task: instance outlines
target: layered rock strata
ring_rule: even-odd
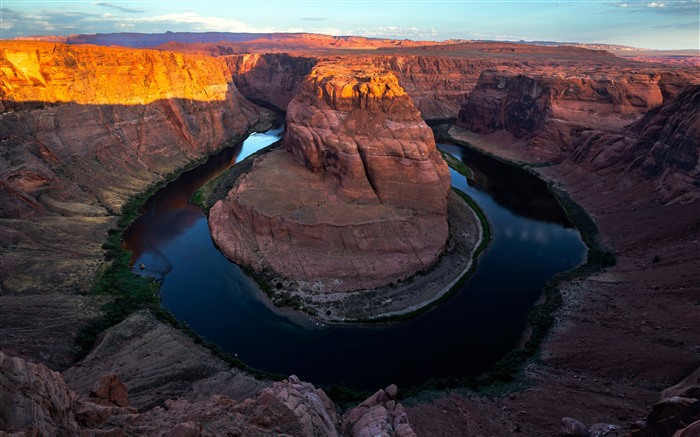
[[[74,339],[80,326],[97,315],[104,299],[87,296],[103,258],[102,246],[126,199],[172,172],[220,150],[228,139],[241,138],[260,117],[260,110],[238,94],[224,60],[157,51],[62,45],[36,42],[0,41],[0,144],[0,243],[2,247],[0,313],[0,347],[19,355],[42,359],[60,369],[70,365],[76,351]]]
[[[616,74],[603,74],[595,76],[565,76],[561,74],[544,75],[536,73],[524,74],[515,74],[498,71],[484,71],[475,88],[460,110],[457,124],[467,130],[484,135],[504,131],[526,143],[545,159],[555,160],[573,153],[582,131],[593,129],[610,131],[619,130],[662,102],[664,98],[660,82],[663,77],[659,73],[639,74],[625,72]]]
[[[296,94],[304,80],[318,61],[315,57],[293,56],[283,53],[278,54],[247,54],[226,56],[222,57],[231,71],[237,88],[247,97],[272,105],[278,109],[284,111],[289,103]]]
[[[280,381],[258,381],[238,370],[229,368],[210,352],[170,326],[164,325],[148,312],[138,312],[106,331],[98,347],[82,361],[62,374],[47,367],[0,352],[0,435],[36,435],[55,436],[91,435],[138,436],[209,436],[232,435],[263,436],[283,435],[332,437],[377,435],[378,430],[388,437],[409,437],[414,435],[403,406],[397,401],[397,387],[393,385],[377,393],[341,416],[338,408],[322,390],[293,376]],[[184,359],[178,367],[171,366],[176,354]],[[162,381],[175,383],[162,392]]]
[[[370,68],[355,68],[329,63],[317,67],[305,81],[299,93],[288,106],[284,150],[275,151],[257,160],[252,170],[237,183],[227,197],[210,209],[210,226],[214,240],[228,257],[260,272],[270,270],[284,277],[309,283],[309,287],[321,291],[346,291],[376,287],[405,278],[418,271],[428,269],[442,252],[447,236],[446,206],[450,185],[448,169],[436,149],[431,130],[425,124],[393,74]]]

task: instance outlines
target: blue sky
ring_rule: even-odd
[[[322,1],[318,0],[200,1],[56,1],[0,0],[2,38],[33,35],[65,35],[77,33],[196,31],[261,32],[305,32],[390,38],[430,40],[442,40],[454,38],[506,40],[538,40],[618,44],[657,49],[700,49],[700,0],[614,1],[603,0],[535,1],[520,0],[500,1],[470,0],[434,1]]]

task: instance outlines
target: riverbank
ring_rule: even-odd
[[[700,364],[700,346],[691,325],[697,312],[699,275],[697,245],[700,240],[696,204],[660,204],[652,186],[633,173],[620,173],[614,170],[592,172],[579,163],[567,161],[543,167],[540,162],[529,163],[529,151],[470,134],[481,142],[469,142],[472,147],[510,162],[519,161],[556,188],[563,190],[585,211],[599,230],[601,241],[616,252],[616,265],[599,272],[576,278],[562,278],[559,284],[560,305],[552,315],[552,329],[542,339],[538,354],[524,365],[521,378],[488,396],[461,389],[440,393],[407,409],[416,432],[448,434],[457,429],[477,430],[486,435],[509,435],[517,432],[523,435],[558,435],[563,417],[573,417],[588,425],[602,422],[620,427],[623,434],[633,427],[632,423],[646,417],[651,406],[659,400],[663,389],[681,380]]]
[[[261,290],[276,306],[293,308],[311,315],[324,323],[384,322],[398,320],[413,316],[448,297],[472,270],[478,256],[488,244],[490,234],[487,220],[483,212],[474,212],[479,207],[464,194],[453,191],[448,199],[448,220],[449,234],[446,249],[432,268],[426,272],[420,272],[398,283],[372,289],[346,292],[314,292],[311,284],[286,278],[269,271],[258,273],[247,270],[248,274],[255,278]],[[240,177],[252,167],[255,158],[271,151],[274,147],[270,146],[236,165],[226,174],[202,187],[196,194],[199,203],[208,209],[219,199],[224,197]],[[456,170],[466,171],[464,166]]]
[[[105,267],[99,271],[90,294],[101,297],[105,302],[101,308],[103,314],[81,328],[77,340],[83,355],[89,352],[100,333],[122,321],[133,312],[143,309],[148,309],[165,321],[176,326],[180,324],[160,306],[159,283],[150,278],[139,275],[132,271],[132,253],[123,246],[123,236],[130,224],[140,216],[142,207],[154,193],[187,171],[200,165],[210,158],[210,154],[187,164],[183,167],[164,176],[140,193],[129,198],[122,207],[116,225],[107,232],[108,236],[102,247],[105,252]],[[248,137],[251,133],[268,131],[279,121],[277,115],[270,112],[264,112],[257,123],[249,128],[246,132],[229,139],[218,152],[227,147],[231,147]]]

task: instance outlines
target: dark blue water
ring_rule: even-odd
[[[142,263],[147,267],[141,272],[161,278],[162,305],[201,335],[255,368],[285,374],[296,374],[304,380],[322,384],[343,383],[359,388],[372,389],[394,383],[404,387],[438,377],[473,375],[484,371],[518,343],[526,326],[526,314],[541,295],[543,285],[553,274],[577,266],[585,257],[585,246],[541,181],[523,171],[444,143],[439,146],[476,168],[474,180],[469,182],[456,172],[452,172],[453,185],[469,194],[485,211],[492,225],[493,239],[471,278],[447,301],[406,322],[369,326],[325,326],[298,313],[291,317],[271,307],[252,280],[218,251],[211,241],[206,218],[199,208],[186,201],[199,186],[238,160],[278,139],[281,130],[253,135],[240,146],[226,151],[206,164],[186,174],[159,192],[145,205],[144,214],[126,233],[125,242],[135,255],[135,267]]]

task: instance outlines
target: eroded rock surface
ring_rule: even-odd
[[[134,343],[139,341],[131,330],[142,329],[147,322],[146,337],[152,337],[151,331],[164,332],[170,330],[175,338],[165,344],[171,348],[175,346],[181,356],[199,356],[202,361],[216,361],[206,349],[144,312],[135,314],[104,333],[110,348],[101,345],[77,366],[68,370],[69,377],[76,385],[66,383],[61,373],[52,371],[44,365],[32,363],[0,352],[0,434],[72,436],[76,435],[213,436],[228,435],[269,436],[278,435],[326,437],[351,436],[363,437],[380,435],[395,437],[415,437],[404,409],[396,400],[398,390],[395,385],[379,391],[356,407],[340,417],[338,408],[324,391],[293,376],[278,382],[258,381],[258,389],[240,397],[241,379],[219,379],[213,385],[215,391],[200,391],[197,383],[170,367],[169,356],[157,361],[143,357],[148,345]],[[134,396],[139,409],[128,404],[129,391],[143,392],[143,380],[149,379],[159,387],[154,371],[157,366],[159,380],[179,380],[180,385],[155,403],[145,403],[142,395]],[[114,360],[123,361],[111,364],[118,370],[101,378],[95,367],[98,359],[104,367]],[[89,394],[82,387],[91,380],[96,380]],[[212,378],[200,373],[203,380]],[[231,370],[221,369],[220,374]]]
[[[240,180],[227,197],[210,209],[210,226],[214,240],[228,257],[260,271],[271,270],[286,278],[309,282],[311,288],[323,291],[347,291],[384,285],[430,267],[442,251],[447,238],[446,207],[450,184],[447,166],[436,150],[432,132],[422,120],[393,74],[378,70],[354,68],[329,63],[318,67],[306,80],[301,90],[288,107],[284,150],[275,151],[257,160],[252,170]]]
[[[0,347],[13,354],[39,359],[61,370],[73,363],[78,347],[73,343],[79,329],[97,316],[105,298],[87,296],[104,258],[102,247],[126,200],[172,172],[220,150],[228,139],[242,138],[260,117],[260,110],[242,97],[232,83],[231,73],[223,60],[168,52],[13,41],[1,41],[0,46],[0,113],[0,242],[2,246],[0,312]]]
[[[356,437],[373,437],[377,436],[388,437],[416,437],[417,435],[411,427],[404,408],[397,400],[398,388],[393,384],[383,390],[379,390],[356,407],[346,412],[343,416],[343,425],[344,435]]]
[[[594,77],[586,76],[565,75],[560,73],[542,74],[535,71],[527,74],[516,74],[500,71],[485,71],[471,94],[460,110],[458,125],[470,131],[484,135],[504,130],[518,139],[526,139],[534,150],[548,160],[560,159],[574,150],[581,132],[590,129],[618,130],[664,101],[660,83],[662,75],[658,73],[643,74],[602,72]]]

